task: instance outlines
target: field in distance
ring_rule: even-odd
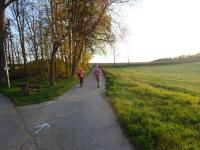
[[[108,97],[116,111],[122,125],[131,141],[137,145],[140,149],[144,149],[176,150],[183,150],[187,149],[196,150],[200,149],[200,62],[193,62],[189,63],[147,66],[141,67],[107,68],[105,69],[108,87]]]

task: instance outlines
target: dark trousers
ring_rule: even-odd
[[[80,80],[80,87],[84,86],[83,85],[83,77],[78,79]]]
[[[96,78],[98,89],[100,86],[101,82],[101,78],[98,74],[96,77]]]

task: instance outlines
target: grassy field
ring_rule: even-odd
[[[108,96],[119,117],[121,123],[131,141],[137,145],[139,149],[154,150],[156,149],[161,150],[184,150],[188,149],[193,150],[200,150],[200,62],[192,62],[194,63],[189,63],[165,65],[161,65],[141,67],[108,68],[105,69],[108,87]]]
[[[56,97],[61,95],[68,90],[74,86],[78,81],[75,77],[74,79],[66,80],[67,79],[59,80],[58,80],[55,86],[56,87],[50,87],[49,81],[39,81],[36,83],[40,85],[40,88],[37,90],[32,91],[30,95],[24,95],[24,93],[22,89],[20,88],[19,84],[23,82],[22,80],[11,81],[11,87],[9,90],[6,85],[1,85],[0,88],[0,92],[1,92],[8,96],[15,105],[18,106],[34,104],[42,102],[49,101]]]

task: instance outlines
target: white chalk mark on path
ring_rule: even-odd
[[[51,102],[47,102],[46,105],[49,105],[55,102],[53,101],[49,101]]]
[[[39,125],[34,128],[37,129],[34,134],[38,134],[41,130],[42,132],[42,129],[46,127],[49,128],[51,126],[47,123],[46,123]]]

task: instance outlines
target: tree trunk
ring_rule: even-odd
[[[0,80],[1,84],[3,82],[5,82],[5,73],[4,69],[5,65],[5,59],[4,46],[4,42],[2,38],[0,38]],[[1,33],[1,29],[0,31]]]
[[[72,55],[72,64],[71,77],[73,77],[75,75],[76,71],[76,67],[77,63],[76,65],[77,61],[76,63],[77,58],[78,44],[77,42],[74,42],[74,47],[73,45],[74,49]]]
[[[57,52],[60,45],[60,42],[56,41],[53,43],[53,49],[51,54],[50,63],[50,84],[51,86],[55,86],[55,82],[56,84],[55,79],[55,65],[54,61],[55,63],[55,58],[56,52]]]
[[[19,1],[21,2],[18,2],[14,5],[13,6],[11,10],[14,17],[16,21],[17,25],[17,29],[19,34],[19,38],[20,44],[22,55],[23,60],[24,70],[25,75],[27,75],[27,60],[26,55],[25,40],[25,11],[23,7],[23,1]]]
[[[5,4],[5,0],[1,0],[0,3],[0,82],[5,82],[5,73],[4,69],[5,65],[5,48],[4,50],[5,46],[4,48],[5,38],[6,31],[5,26],[5,10],[4,6]]]
[[[71,76],[72,77],[75,75],[76,71],[76,63],[75,61],[72,65],[72,69]]]
[[[64,50],[64,55],[65,61],[64,59],[65,64],[66,78],[67,80],[69,77],[69,73],[68,66],[68,62],[67,53],[65,49]]]
[[[9,28],[10,41],[10,45],[11,59],[11,63],[10,61],[12,68],[13,71],[15,68],[15,64],[14,51],[13,41],[13,37],[11,31],[9,26]]]
[[[116,50],[114,48],[114,66],[116,63]]]
[[[53,86],[55,85],[55,68],[54,63],[55,59],[55,55],[52,54],[51,56],[50,63],[50,85]]]

